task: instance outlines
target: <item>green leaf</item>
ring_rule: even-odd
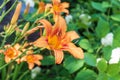
[[[110,64],[108,67],[107,73],[112,76],[113,76],[119,73],[120,69],[119,65],[120,66],[119,64]]]
[[[102,4],[98,2],[91,2],[92,7],[97,10],[103,12],[107,11],[106,10],[106,8],[102,6]]]
[[[108,77],[106,73],[99,73],[98,78],[97,76],[97,80],[108,80]]]
[[[71,23],[69,24],[68,25],[68,31],[75,30],[77,30],[76,25],[75,23]]]
[[[82,67],[84,63],[84,60],[76,59],[74,57],[70,56],[71,57],[67,57],[64,62],[63,65],[70,73],[72,73],[76,71]]]
[[[87,53],[85,53],[84,56],[85,56],[84,59],[86,63],[87,64],[91,66],[96,66],[96,58],[93,54]]]
[[[105,59],[101,59],[97,64],[97,69],[98,67],[99,72],[105,72],[107,68],[107,63]]]
[[[91,45],[87,39],[82,39],[79,43],[80,47],[86,50],[90,49],[91,47]]]
[[[120,3],[119,0],[110,0],[113,6],[115,6],[120,7]]]
[[[95,30],[98,37],[101,38],[105,36],[110,30],[110,28],[108,22],[101,18],[100,17],[97,25],[97,26]]]
[[[82,22],[77,23],[79,26],[79,28],[87,29],[89,27],[87,25]]]
[[[102,3],[102,7],[104,8],[108,8],[112,6],[109,2],[105,1],[103,2]]]
[[[118,74],[114,76],[110,76],[109,79],[110,80],[120,80],[120,74]]]
[[[103,56],[108,62],[110,60],[112,51],[112,47],[110,46],[106,46],[108,47],[104,47],[102,48]]]
[[[51,65],[55,64],[55,60],[53,56],[46,56],[48,57],[43,57],[45,58],[41,61],[42,63],[42,65]]]
[[[113,44],[114,47],[118,47],[119,46],[120,48],[120,27],[119,27],[114,31],[114,35]]]
[[[96,74],[94,71],[87,69],[88,70],[83,70],[79,72],[78,73],[76,77],[75,76],[75,80],[96,80],[97,75]]]
[[[0,67],[4,65],[5,63],[4,59],[4,55],[0,53]]]
[[[119,21],[120,23],[120,14],[114,14],[116,15],[112,15],[111,18],[116,21]]]

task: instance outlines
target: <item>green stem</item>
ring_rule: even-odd
[[[3,8],[3,7],[11,0],[4,0],[4,1],[0,7],[0,12]]]
[[[12,6],[11,5],[10,9],[8,9],[5,13],[1,15],[0,19],[0,23],[6,15],[13,9],[16,4],[18,0],[16,0]]]
[[[98,48],[96,51],[96,55],[97,57],[100,51],[103,47],[103,45],[102,45],[99,47]]]
[[[18,80],[22,80],[23,77],[31,71],[29,70],[28,70],[22,74],[19,78]]]
[[[3,48],[3,47],[5,44],[7,37],[8,36],[4,36],[4,38],[1,45],[0,49]]]
[[[19,66],[20,65],[16,64],[13,77],[12,80],[15,80],[17,76],[17,74],[19,71]]]
[[[18,37],[15,37],[14,42],[13,41],[12,46],[16,44],[15,43],[17,42]]]
[[[9,80],[11,71],[12,71],[12,63],[11,63],[8,68],[8,71],[6,75],[6,80]]]
[[[37,19],[32,25],[32,28],[34,26],[37,21],[43,18],[44,18],[50,14],[50,12],[47,13],[43,16]]]
[[[0,67],[0,70],[7,66],[11,63],[13,62],[20,57],[26,54],[24,54],[24,53],[20,55],[19,56],[12,60],[8,63]],[[25,50],[25,52],[26,52],[26,51]]]
[[[1,73],[2,80],[5,80],[6,76],[6,68],[3,68],[1,71],[2,75]]]
[[[19,64],[16,64],[13,76],[12,80],[16,80],[16,79],[18,76],[18,74],[20,70],[23,65],[23,63]]]
[[[0,70],[1,70],[5,67],[9,65],[11,63],[15,61],[16,59],[12,60],[10,62],[6,64],[1,67],[0,66]]]

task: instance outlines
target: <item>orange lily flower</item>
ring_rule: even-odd
[[[16,58],[22,53],[18,50],[20,46],[18,45],[20,44],[17,44],[13,47],[9,47],[11,45],[8,45],[6,46],[10,48],[7,48],[4,53],[5,57],[5,62],[7,63],[11,61],[11,60]],[[17,61],[17,60],[16,59],[16,61]]]
[[[38,61],[43,59],[43,56],[41,55],[36,54],[32,54],[32,51],[28,51],[27,54],[28,55],[23,56],[21,59],[21,61],[26,61],[28,64],[29,69],[31,70],[33,68],[35,64],[40,65],[42,64],[40,63],[42,62]]]
[[[69,6],[69,3],[65,2],[61,3],[61,1],[59,0],[52,0],[53,5],[49,4],[46,5],[47,8],[52,8],[50,10],[52,14],[53,12],[54,19],[55,21],[57,17],[58,19],[58,17],[61,13],[62,12],[69,14],[69,12],[66,8],[70,7]]]
[[[53,50],[54,51],[55,61],[58,65],[59,64],[62,62],[64,56],[63,51],[63,50],[65,51],[69,51],[75,58],[82,59],[84,58],[83,50],[80,48],[75,46],[71,41],[74,39],[79,38],[78,34],[74,31],[72,31],[66,32],[66,27],[67,29],[66,25],[65,20],[61,17],[60,16],[56,24],[53,26],[46,20],[43,20],[45,19],[38,21],[40,22],[44,25],[46,33],[46,35],[44,36],[42,36],[34,42],[33,41],[33,45],[37,46],[38,47],[42,47],[46,48],[50,50]]]

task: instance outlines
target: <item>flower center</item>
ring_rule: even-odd
[[[14,58],[16,53],[15,52],[13,48],[9,48],[5,51],[5,55],[9,57],[10,58]]]
[[[59,40],[58,36],[54,35],[55,36],[50,37],[52,36],[48,37],[48,43],[51,49],[59,49],[63,46],[60,45],[60,38]]]
[[[60,6],[58,5],[54,5],[53,8],[55,13],[60,13]]]
[[[27,55],[27,57],[26,58],[28,63],[34,63],[35,59],[34,61],[34,56],[32,55]]]

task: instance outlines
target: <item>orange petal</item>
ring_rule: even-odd
[[[28,66],[30,70],[34,67],[34,64],[32,63],[28,63]]]
[[[43,58],[43,56],[41,55],[34,55],[37,59],[42,60]]]
[[[38,26],[36,27],[35,27],[29,30],[25,33],[25,35],[29,35],[33,33],[39,29],[44,27],[42,26]]]
[[[60,0],[52,0],[53,4],[60,3],[62,1]]]
[[[14,47],[17,51],[20,47],[20,46],[18,43],[14,45]]]
[[[71,42],[71,39],[68,35],[67,37],[67,33],[66,35],[62,37],[62,41],[61,42],[62,44],[66,44]]]
[[[52,27],[51,23],[44,19],[38,21],[44,25],[46,31],[46,35],[49,35],[51,33]]]
[[[36,64],[40,66],[41,64],[41,62],[39,61],[35,61],[35,65]]]
[[[37,46],[38,47],[42,47],[46,48],[48,45],[46,41],[46,38],[42,36],[43,37],[41,37],[35,41],[34,40],[33,45]]]
[[[3,53],[4,51],[5,50],[0,50],[0,53]]]
[[[52,8],[52,4],[48,4],[50,3],[46,4],[45,9],[49,10],[49,8]]]
[[[71,41],[80,37],[79,36],[75,31],[69,31],[68,33],[67,31],[67,36],[71,38],[70,39]]]
[[[62,61],[64,56],[63,51],[59,50],[54,50],[55,62],[56,64],[60,64]]]
[[[73,43],[69,43],[68,45],[68,49],[65,49],[70,52],[70,54],[74,56],[76,58],[83,59],[84,58],[84,54],[82,49],[78,47],[76,47]]]
[[[15,11],[11,20],[11,24],[15,24],[20,14],[21,6],[22,8],[22,3],[20,1],[17,6]]]
[[[16,61],[18,65],[19,64],[21,63],[21,59],[17,59]]]
[[[62,9],[61,13],[62,12],[63,12],[67,14],[68,15],[69,14],[69,10],[65,9]]]
[[[21,62],[26,61],[27,61],[26,58],[26,56],[23,56],[20,60]]]
[[[5,56],[5,61],[6,63],[10,62],[11,59],[9,57]]]
[[[52,34],[54,35],[55,34],[59,34],[63,36],[65,35],[67,28],[66,22],[63,17],[59,16],[58,17],[55,21],[55,23]]]
[[[61,3],[61,6],[64,8],[68,8],[69,7],[69,3],[65,2]]]

